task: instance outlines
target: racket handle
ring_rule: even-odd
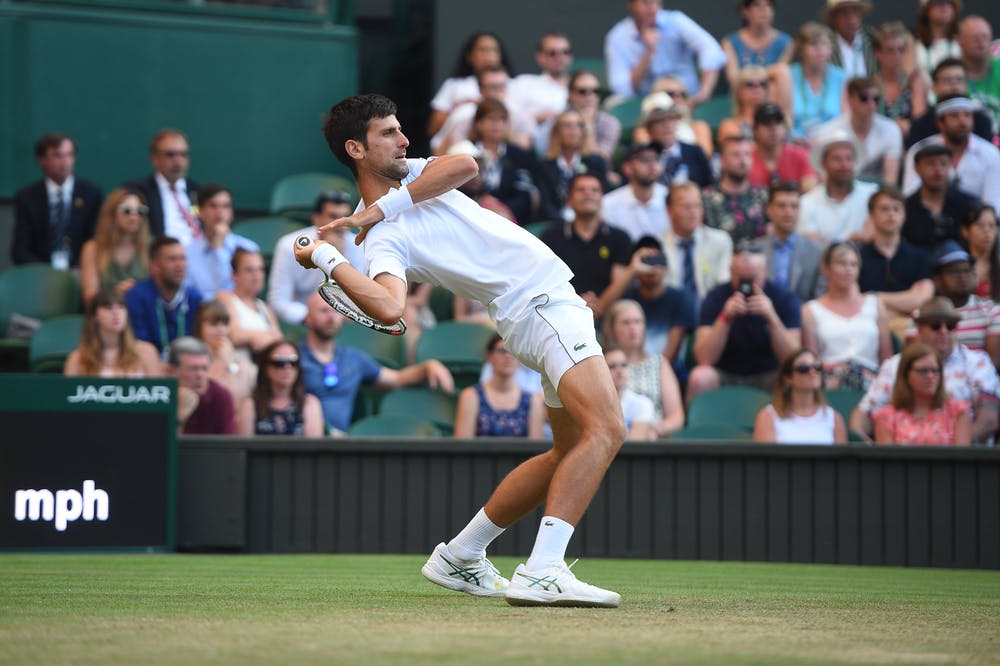
[[[305,235],[301,235],[296,238],[295,242],[298,247],[304,248],[308,246],[314,242],[309,236]]]

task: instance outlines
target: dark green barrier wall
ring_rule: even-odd
[[[33,140],[46,131],[65,131],[78,139],[77,173],[109,189],[123,181],[149,174],[148,141],[155,129],[174,125],[188,133],[192,150],[191,177],[201,182],[220,181],[233,187],[237,208],[266,209],[272,185],[287,173],[335,169],[319,130],[322,116],[334,101],[357,91],[357,38],[355,28],[318,23],[271,22],[263,19],[192,16],[156,11],[82,8],[0,3],[0,195],[3,199],[39,176],[32,154]]]

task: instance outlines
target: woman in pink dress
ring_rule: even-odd
[[[968,402],[950,399],[944,389],[941,364],[936,353],[931,347],[921,343],[913,343],[906,348],[901,357],[890,404],[875,411],[872,416],[875,426],[875,442],[880,444],[927,445],[969,445],[971,438],[971,427]]]

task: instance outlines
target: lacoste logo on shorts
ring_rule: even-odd
[[[573,347],[574,351],[579,351],[587,346],[587,343],[578,343]]]

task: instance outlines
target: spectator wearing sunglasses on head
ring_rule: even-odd
[[[951,398],[964,401],[970,405],[971,425],[971,439],[975,442],[991,442],[998,425],[998,407],[1000,403],[1000,385],[993,363],[985,352],[971,350],[956,340],[956,330],[961,319],[950,299],[936,296],[924,303],[915,314],[916,341],[930,346],[941,361],[944,389]],[[850,416],[850,428],[866,437],[872,434],[872,413],[890,403],[902,354],[895,354],[881,365],[878,376]]]
[[[101,288],[112,287],[122,296],[138,281],[149,276],[149,251],[151,241],[147,219],[148,209],[140,194],[136,191],[120,187],[110,193],[101,207],[94,237],[84,243],[80,253],[80,278],[84,303],[89,303],[97,294]]]

